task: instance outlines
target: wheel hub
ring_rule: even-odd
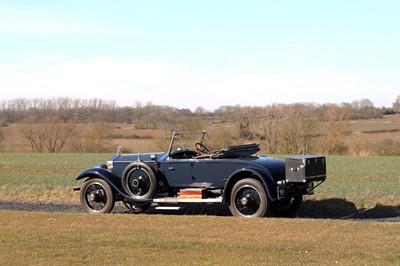
[[[133,187],[137,188],[139,185],[139,181],[140,180],[137,179],[133,180],[132,185]]]
[[[242,205],[246,206],[248,204],[249,200],[245,197],[243,197],[240,201]]]
[[[141,175],[138,176],[133,178],[132,178],[130,182],[130,189],[135,196],[141,196],[146,193],[148,192],[145,192],[149,189],[147,184],[147,180],[145,176]]]
[[[101,195],[97,192],[92,192],[94,193],[90,193],[88,197],[89,200],[95,202],[101,202],[102,200],[102,195]]]

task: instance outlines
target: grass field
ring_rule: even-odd
[[[233,217],[150,215],[129,215],[119,214],[107,215],[0,212],[0,265],[81,265],[85,264],[116,265],[398,265],[400,258],[400,223],[386,223],[299,219],[242,219]]]
[[[102,163],[106,161],[110,155],[106,154],[41,154],[19,153],[4,153],[0,155],[0,199],[16,199],[24,201],[34,200],[37,201],[67,202],[77,202],[76,194],[71,191],[73,187],[77,186],[81,183],[75,181],[74,178],[79,172],[98,163]]]
[[[26,201],[32,200],[36,201],[67,202],[78,202],[78,194],[70,190],[74,187],[79,186],[82,182],[75,181],[74,177],[81,171],[98,163],[105,163],[111,154],[42,154],[20,153],[0,153],[0,199],[6,199]],[[329,156],[327,160],[327,167],[328,177],[326,182],[316,189],[316,195],[308,199],[324,199],[337,198],[344,199],[353,203],[359,208],[370,208],[378,204],[392,206],[400,205],[400,157],[375,157]]]
[[[151,214],[129,215],[125,214],[97,215],[73,213],[48,213],[0,211],[0,265],[57,265],[85,264],[146,265],[257,265],[261,264],[268,265],[398,265],[400,261],[400,223],[364,222],[324,219],[240,219],[233,217],[225,217],[201,215],[161,215]],[[388,214],[400,216],[400,157],[366,157],[332,156],[327,158],[328,178],[316,191],[316,195],[308,197],[301,210],[309,218],[339,218],[359,210],[384,212],[383,217]],[[111,154],[43,154],[1,153],[0,158],[0,200],[6,200],[78,203],[78,193],[72,192],[70,188],[81,185],[73,179],[81,170],[106,161]]]

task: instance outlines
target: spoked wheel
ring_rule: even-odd
[[[303,200],[303,196],[297,196],[295,197],[291,197],[279,200],[279,201],[272,202],[269,207],[269,211],[272,215],[280,217],[288,217],[292,216],[297,212],[300,207]]]
[[[127,193],[135,198],[147,199],[151,199],[157,191],[157,186],[156,179],[153,169],[146,164],[135,162],[128,166],[125,170],[122,177],[122,186]]]
[[[235,184],[232,190],[230,200],[230,204],[229,208],[233,216],[250,217],[262,217],[265,215],[267,208],[267,195],[263,186],[260,182],[254,179],[250,178],[246,178],[239,181]]]
[[[101,179],[88,179],[82,186],[80,192],[80,201],[82,206],[87,212],[92,213],[107,213],[111,212],[114,207],[115,202],[113,193],[110,187],[107,182]]]

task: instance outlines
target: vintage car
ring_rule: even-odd
[[[297,211],[303,201],[303,195],[313,194],[314,189],[326,179],[326,161],[324,156],[296,156],[288,157],[284,160],[265,156],[255,155],[260,149],[258,144],[251,144],[232,146],[210,152],[204,144],[206,131],[198,133],[173,132],[168,151],[153,153],[121,154],[119,151],[104,164],[100,164],[85,170],[77,175],[76,180],[86,179],[81,187],[73,190],[80,190],[80,201],[84,210],[91,213],[108,213],[112,211],[116,201],[121,201],[133,212],[139,212],[144,211],[151,206],[155,210],[177,210],[187,204],[227,204],[232,215],[246,217],[281,216],[290,216]],[[190,136],[195,142],[187,143]]]

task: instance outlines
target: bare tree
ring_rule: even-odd
[[[400,113],[400,95],[398,96],[397,97],[394,103],[393,104],[393,108],[394,112],[399,113]]]
[[[309,153],[313,147],[316,136],[315,132],[319,121],[318,117],[315,111],[316,107],[312,104],[294,104],[292,105],[274,104],[257,110],[253,110],[257,112],[253,115],[258,117],[256,121],[261,121],[254,126],[261,141],[265,141],[267,147],[268,153],[273,154],[280,152],[290,154],[304,154]]]
[[[262,119],[261,123],[257,127],[257,131],[261,139],[267,143],[267,149],[269,154],[276,154],[278,150],[278,145],[280,140],[281,132],[281,114],[276,106],[272,106],[267,112],[266,117]]]
[[[300,130],[300,154],[307,154],[311,153],[313,148],[316,137],[315,132],[319,126],[319,120],[315,112],[316,107],[312,104],[308,105],[305,105],[302,107],[299,132]]]
[[[241,107],[240,105],[236,105],[233,109],[234,114],[233,112],[235,122],[238,123],[239,127],[239,137],[241,138],[248,139],[252,138],[252,133],[250,129],[250,125],[253,120],[253,116],[251,111],[251,107]]]
[[[210,130],[210,132],[207,132],[207,136],[210,137],[206,139],[206,146],[211,150],[218,150],[216,149],[226,148],[232,145],[237,144],[238,137],[233,130],[227,127],[221,127],[221,128]]]
[[[1,127],[0,130],[0,145],[2,143],[5,138],[4,132],[3,131]]]
[[[172,127],[169,126],[171,125],[165,124],[163,128],[160,130],[156,131],[156,136],[155,143],[158,149],[162,151],[166,151],[168,149],[170,141],[169,143],[169,141],[171,137],[171,135],[173,131]]]
[[[284,153],[289,154],[297,154],[300,150],[300,133],[299,129],[300,127],[300,123],[299,114],[292,108],[288,108],[285,117],[280,122],[281,128],[280,133],[281,131],[282,144],[284,149]]]
[[[44,127],[41,131],[44,136],[44,145],[49,153],[56,153],[61,151],[64,147],[68,139],[75,135],[76,131],[73,123],[65,123],[59,118],[55,116],[47,116],[39,127]]]
[[[4,115],[0,113],[0,127],[3,127],[7,125],[7,117]]]
[[[82,148],[86,152],[105,152],[110,144],[109,145],[109,140],[111,136],[111,127],[109,124],[105,123],[95,123],[97,124],[93,124],[89,125],[83,137],[83,141]]]
[[[365,140],[359,136],[352,136],[351,139],[352,149],[356,154],[357,156],[361,156],[363,150],[365,145]]]
[[[197,132],[199,132],[203,130],[203,123],[201,119],[195,118],[184,118],[182,122],[182,131]]]
[[[203,116],[203,115],[207,114],[207,112],[205,108],[201,106],[199,106],[195,109],[194,113],[199,116]]]
[[[329,154],[333,154],[338,151],[339,147],[343,144],[343,140],[347,133],[349,129],[349,121],[345,120],[345,116],[343,110],[338,106],[333,104],[326,108],[323,114],[324,116],[324,120],[327,133],[323,140],[323,145],[324,151]]]
[[[34,116],[27,116],[18,127],[19,130],[27,141],[28,141],[32,151],[35,152],[43,152],[44,150],[44,140],[45,142],[44,136],[42,132],[42,128],[36,123],[36,117]]]
[[[71,123],[72,124],[65,123],[60,119],[54,116],[49,116],[44,119],[41,123],[38,123],[35,116],[28,116],[19,127],[19,131],[23,134],[24,138],[28,141],[32,151],[35,152],[43,152],[47,150],[48,152],[53,153],[59,152],[63,149],[65,145],[67,140],[73,136],[75,132],[75,126]]]

